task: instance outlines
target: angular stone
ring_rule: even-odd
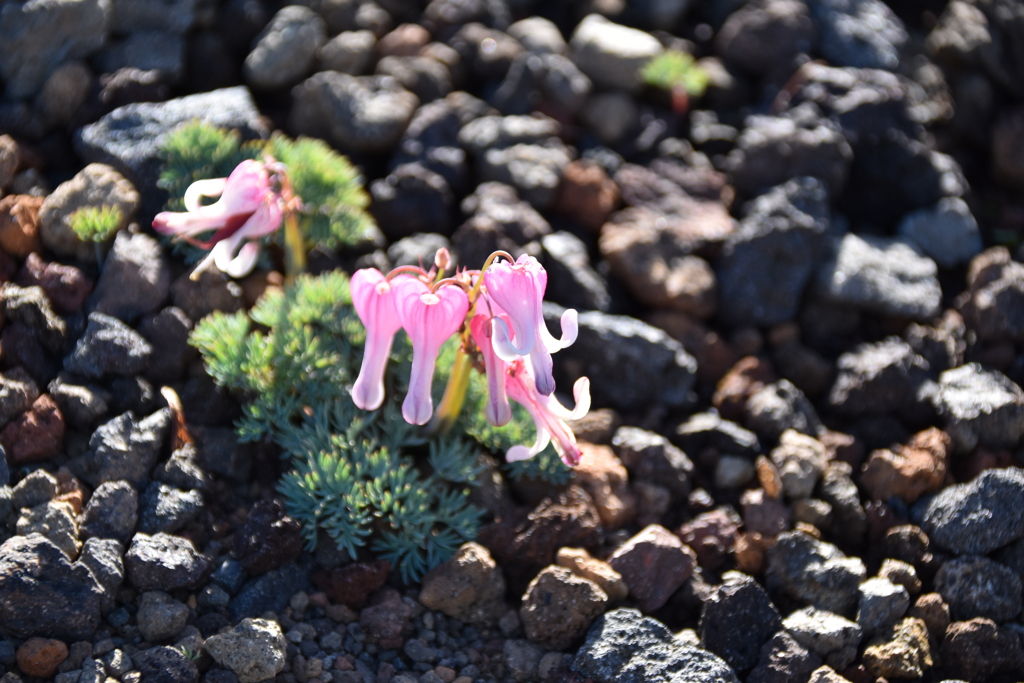
[[[520,613],[526,635],[530,640],[555,650],[566,648],[586,631],[593,619],[602,613],[609,597],[596,583],[575,575],[564,567],[549,566],[540,572],[529,585],[523,597],[523,604]]]
[[[461,546],[451,559],[427,573],[424,577],[418,601],[429,609],[440,611],[463,622],[472,623],[495,624],[504,612],[505,581],[503,576],[487,549],[475,543],[468,543]]]
[[[621,574],[630,588],[630,594],[644,612],[652,612],[664,605],[675,591],[691,576],[696,566],[696,555],[673,534],[663,527],[651,524],[619,547],[609,559],[609,565]]]

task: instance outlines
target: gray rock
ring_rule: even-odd
[[[69,425],[77,429],[86,430],[91,429],[96,421],[107,414],[109,404],[112,399],[109,393],[96,387],[69,383],[70,377],[65,373],[61,373],[48,385],[48,393],[56,402]]]
[[[0,44],[5,46],[0,58],[0,76],[5,84],[7,97],[12,99],[31,97],[42,87],[49,73],[63,62],[88,57],[104,44],[110,16],[110,0],[44,0],[23,4],[5,3],[0,10]]]
[[[422,266],[428,268],[433,264],[437,252],[442,248],[450,250],[451,245],[448,239],[436,233],[417,233],[393,243],[387,250],[387,258],[393,267],[408,266]]]
[[[51,501],[32,508],[22,508],[16,522],[15,531],[18,535],[27,536],[36,533],[40,534],[48,539],[71,559],[77,558],[80,544],[74,510],[69,503],[62,501]]]
[[[39,533],[28,536],[14,536],[0,546],[0,625],[6,633],[22,638],[41,636],[71,641],[89,639],[99,624],[102,591],[91,571],[80,562],[72,563],[60,549]]]
[[[115,649],[103,656],[101,660],[106,673],[111,676],[123,677],[126,673],[136,668],[127,653],[120,649]]]
[[[72,470],[81,478],[94,487],[109,481],[125,480],[137,488],[142,488],[148,480],[150,472],[160,454],[164,439],[170,427],[171,420],[169,411],[165,408],[139,421],[132,412],[120,415],[96,429],[89,441],[89,450],[71,463]]]
[[[829,404],[838,413],[851,416],[870,414],[886,415],[911,412],[921,384],[929,378],[929,364],[925,359],[915,353],[909,344],[897,337],[890,337],[880,342],[859,345],[852,351],[842,354],[837,361],[838,374],[828,397]]]
[[[127,481],[111,481],[99,484],[82,513],[80,521],[80,531],[83,538],[111,538],[126,544],[133,535],[138,517],[138,495],[134,488]]]
[[[869,636],[880,633],[901,619],[910,605],[910,597],[908,591],[903,586],[895,584],[888,579],[876,577],[866,581],[859,586],[857,622],[865,635]]]
[[[664,49],[659,41],[648,33],[616,24],[597,14],[590,14],[577,25],[569,43],[572,59],[577,65],[595,84],[604,89],[637,92],[643,86],[638,72],[651,59],[659,55]]]
[[[854,545],[861,542],[868,528],[867,515],[860,501],[860,494],[856,485],[851,478],[853,468],[845,462],[834,460],[827,465],[818,488],[818,496],[832,507],[833,529],[842,529],[846,541]]]
[[[373,63],[376,38],[372,32],[368,30],[342,32],[332,38],[321,47],[318,52],[318,58],[322,69],[328,71],[335,71],[355,76],[366,75]]]
[[[829,63],[838,66],[895,70],[899,64],[900,49],[908,39],[908,34],[902,22],[887,5],[879,0],[812,0],[808,3],[812,15],[819,26],[821,51]]]
[[[123,40],[115,42],[107,47],[96,59],[97,66],[104,72],[111,73],[131,68],[146,72],[157,71],[162,80],[172,83],[178,82],[185,73],[186,63],[186,41],[182,35],[161,30],[146,30],[131,33]]]
[[[197,551],[191,541],[185,538],[162,533],[151,535],[138,533],[134,536],[124,559],[129,580],[132,586],[139,590],[160,590],[171,591],[181,589],[196,589],[206,578],[213,568],[210,559]]]
[[[29,374],[22,367],[15,367],[0,375],[0,429],[4,426],[30,408],[32,404],[40,395],[38,387]]]
[[[196,683],[199,678],[199,673],[195,663],[184,654],[179,648],[165,646],[152,648],[133,654],[132,659],[137,669],[142,675],[142,679],[149,683]]]
[[[299,5],[288,5],[277,12],[263,31],[256,39],[254,48],[244,60],[243,73],[247,82],[257,89],[271,90],[293,86],[308,74],[316,60],[317,51],[326,42],[326,25],[323,19],[310,9]]]
[[[961,311],[968,328],[974,331],[981,340],[998,342],[1003,341],[1019,342],[1024,339],[1024,264],[1011,260],[1009,250],[1004,247],[992,247],[972,261],[968,282],[969,300],[962,306]]]
[[[580,116],[584,123],[595,131],[602,142],[608,145],[616,145],[632,132],[635,133],[640,124],[640,109],[628,93],[616,91],[592,94],[576,106],[580,110]]]
[[[527,145],[540,145],[559,135],[560,125],[551,118],[538,116],[482,116],[466,122],[458,132],[458,143],[475,156],[480,156],[490,149],[502,149],[520,144]]]
[[[146,377],[158,385],[169,384],[179,379],[184,373],[188,364],[199,354],[188,342],[193,323],[181,308],[170,306],[153,315],[145,317],[138,326],[138,331],[152,345],[153,351],[146,369]]]
[[[181,34],[186,32],[195,24],[198,0],[110,0],[111,11],[109,28],[112,33],[127,34],[145,30],[163,30]]]
[[[607,284],[602,276],[593,269],[586,245],[581,239],[567,231],[560,231],[540,238],[543,251],[543,263],[548,276],[546,299],[565,307],[606,312],[610,306],[610,297]]]
[[[983,246],[980,232],[977,223],[968,206],[960,197],[950,197],[942,200],[932,208],[918,210],[905,216],[898,226],[898,234],[918,245],[925,254],[933,259],[941,268],[952,268],[968,262],[976,255],[982,251]]]
[[[221,587],[231,595],[235,595],[242,587],[248,577],[241,563],[231,557],[227,557],[221,563],[214,572],[211,577],[211,582]]]
[[[218,664],[231,671],[238,677],[239,683],[256,683],[273,678],[285,667],[286,659],[287,642],[277,622],[263,619],[245,619],[231,631],[212,636],[205,641],[204,648]]]
[[[428,169],[418,162],[398,166],[385,178],[373,181],[370,186],[372,200],[372,212],[384,234],[393,241],[408,237],[417,233],[433,233],[450,234],[452,229],[452,211],[454,199],[451,189],[443,176]],[[425,266],[430,267],[430,262],[423,262]]]
[[[817,32],[811,19],[807,5],[800,0],[769,0],[765,2],[748,3],[730,15],[715,37],[716,52],[725,62],[753,75],[760,76],[779,74],[792,67],[794,59],[801,53],[807,53],[817,45]]]
[[[150,591],[142,594],[136,615],[136,622],[140,633],[144,639],[150,642],[156,642],[165,641],[176,637],[186,625],[190,612],[187,606],[161,591]]]
[[[822,657],[828,665],[836,669],[844,669],[854,662],[857,654],[857,649],[863,636],[861,629],[857,624],[836,614],[811,607],[808,607],[793,613],[782,622],[784,626],[798,643]]]
[[[116,539],[90,538],[83,545],[79,556],[78,563],[86,566],[95,578],[101,590],[101,611],[107,613],[115,607],[117,602],[117,593],[124,579],[125,573],[123,558],[124,548]]]
[[[844,235],[834,257],[823,263],[818,272],[816,295],[832,303],[849,306],[880,315],[925,320],[932,318],[940,312],[942,293],[937,277],[937,267],[934,261],[923,254],[917,246],[903,239],[851,234]]]
[[[752,577],[742,574],[732,573],[723,584],[716,588],[704,602],[699,624],[700,641],[704,647],[721,657],[738,672],[746,672],[757,664],[761,649],[782,626],[782,618],[767,593]]]
[[[806,680],[812,672],[822,665],[821,658],[797,642],[788,632],[783,630],[776,634],[762,647],[759,661],[747,678],[747,683],[788,683],[793,680]]]
[[[129,324],[141,316],[156,311],[168,296],[170,289],[171,276],[169,264],[160,245],[153,237],[141,233],[132,235],[121,231],[116,237],[112,249],[104,262],[103,269],[89,305],[92,311],[110,315]]]
[[[540,647],[526,640],[518,639],[507,639],[504,644],[503,653],[506,669],[515,680],[525,683],[536,679],[538,667],[543,652]]]
[[[501,182],[515,187],[521,197],[539,210],[549,209],[555,199],[564,169],[571,160],[568,149],[559,143],[544,145],[519,144],[499,149],[488,149],[479,159],[479,172],[482,180]]]
[[[168,460],[157,467],[153,474],[155,480],[186,491],[194,489],[204,490],[210,485],[210,479],[197,462],[198,455],[197,450],[193,444],[187,444],[173,452]]]
[[[767,385],[752,395],[747,401],[744,411],[744,425],[768,441],[776,441],[788,428],[815,437],[821,429],[821,423],[813,406],[800,390],[786,379]]]
[[[696,361],[679,343],[662,330],[630,317],[609,315],[594,311],[578,315],[578,340],[570,347],[560,352],[560,364],[556,369],[556,380],[563,391],[570,391],[577,377],[585,376],[591,379],[591,394],[595,404],[609,406],[621,410],[639,410],[656,403],[668,406],[681,406],[686,404],[695,380]],[[562,308],[546,303],[544,310],[545,318],[553,323],[561,318]],[[566,369],[572,368],[571,376]]]
[[[769,589],[781,591],[798,602],[831,612],[842,613],[849,612],[858,600],[858,587],[864,580],[866,572],[864,564],[859,558],[845,556],[835,545],[819,541],[799,530],[780,534],[777,543],[768,550],[766,578]]]
[[[685,451],[699,453],[708,448],[712,448],[722,453],[741,455],[753,458],[762,452],[757,436],[752,432],[731,421],[723,420],[716,411],[693,414],[677,427],[671,438],[673,442]]]
[[[21,323],[31,330],[40,344],[51,354],[59,355],[63,352],[68,332],[66,321],[53,311],[48,296],[40,286],[22,287],[8,282],[0,288],[0,296],[4,316],[8,321]]]
[[[938,391],[932,398],[936,409],[943,419],[958,451],[965,452],[972,451],[979,442],[994,448],[1014,448],[1024,433],[1024,392],[1003,374],[995,370],[985,370],[978,362],[941,372]]]
[[[525,49],[531,52],[540,54],[551,53],[561,55],[567,52],[568,46],[558,27],[550,20],[537,16],[532,16],[511,24],[507,30],[508,34],[519,41]]]
[[[598,683],[698,683],[733,683],[738,681],[733,671],[723,660],[704,650],[677,643],[672,634],[662,623],[643,615],[636,609],[621,608],[607,612],[596,619],[587,634],[586,641],[575,656],[573,668]]]
[[[153,349],[143,336],[116,318],[102,313],[90,313],[88,326],[72,352],[64,360],[64,369],[74,374],[92,379],[99,379],[107,374],[120,375],[136,375],[145,370]]]
[[[915,519],[936,546],[955,554],[987,554],[1024,536],[1024,470],[1013,468],[987,470],[969,482],[947,487],[932,498],[923,500],[915,506]]]
[[[408,125],[419,103],[417,97],[397,84],[394,79],[385,76],[357,77],[335,72],[320,72],[292,89],[293,104],[289,119],[290,128],[301,134],[323,138],[346,152],[382,152],[390,149],[397,142]]]
[[[786,430],[780,437],[778,446],[770,452],[771,459],[778,471],[785,495],[792,501],[810,498],[819,479],[825,468],[828,458],[825,446],[816,439],[793,430]]]
[[[138,529],[142,533],[152,534],[160,532],[174,533],[196,518],[202,511],[204,504],[203,495],[197,490],[183,491],[172,486],[154,481],[149,484],[140,497],[139,502],[140,507]]]
[[[222,128],[239,130],[245,139],[267,137],[270,133],[247,88],[239,86],[159,102],[131,104],[118,108],[77,132],[74,141],[75,149],[83,159],[111,165],[125,175],[141,191],[143,215],[151,216],[162,210],[167,198],[167,192],[157,186],[163,162],[160,150],[167,134],[182,124],[197,119]]]
[[[55,127],[68,126],[81,109],[92,91],[94,80],[91,70],[81,61],[72,61],[63,64],[55,69],[48,77],[35,101],[35,107],[50,126]]]
[[[728,155],[725,166],[737,188],[748,195],[757,194],[794,178],[804,176],[817,178],[825,183],[824,190],[835,198],[841,194],[846,182],[853,153],[839,126],[830,120],[821,117],[817,110],[800,108],[780,117],[756,115],[747,119],[745,128],[736,141],[736,146]]]
[[[966,621],[977,618],[986,618],[1001,624],[1015,618],[1022,610],[1022,582],[1020,576],[1010,568],[982,556],[967,556],[946,561],[935,576],[935,589],[949,606],[952,619],[956,621]]]
[[[422,104],[442,98],[452,91],[452,77],[448,67],[437,59],[424,56],[386,56],[378,62],[375,70],[375,74],[393,77],[403,87],[417,96]]]
[[[716,265],[720,302],[718,309],[720,316],[727,325],[775,325],[792,319],[798,311],[805,286],[812,275],[818,258],[824,256],[830,224],[830,213],[826,188],[821,182],[812,178],[798,178],[776,188],[755,200],[736,234],[730,239]]]
[[[183,310],[186,316],[192,321],[198,321],[215,311],[222,311],[226,313],[234,313],[245,307],[241,286],[216,269],[211,268],[204,271],[196,281],[190,280],[190,273],[184,273],[173,282],[171,288],[172,301],[175,306]]]
[[[571,115],[580,113],[592,88],[592,84],[589,78],[581,72],[571,60],[558,54],[547,54],[542,57],[542,63],[543,71],[541,75],[540,88],[543,95],[546,100]]]
[[[300,590],[307,590],[311,586],[309,576],[310,567],[294,563],[290,563],[266,573],[246,583],[234,597],[229,606],[229,616],[235,620],[250,617],[255,617],[267,611],[279,611],[287,605],[291,595]]]
[[[23,508],[32,508],[50,501],[58,495],[58,483],[56,478],[46,470],[38,469],[23,478],[10,492],[10,501],[15,510]]]

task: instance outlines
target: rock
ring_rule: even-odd
[[[716,53],[727,63],[755,76],[777,75],[791,68],[797,55],[808,52],[817,42],[817,32],[805,3],[792,0],[772,0],[765,2],[745,5],[731,14],[719,30],[715,38]]]
[[[457,136],[458,143],[477,158],[482,155],[489,149],[502,149],[521,144],[529,146],[542,145],[560,134],[560,125],[555,121],[547,117],[518,115],[520,116],[483,116],[475,117],[464,123]]]
[[[693,549],[702,568],[710,570],[717,569],[736,545],[742,520],[734,512],[726,508],[719,508],[695,516],[692,520],[682,525],[677,532],[684,544]]]
[[[93,574],[82,562],[71,563],[63,552],[49,540],[38,533],[27,536],[14,536],[0,546],[0,625],[6,632],[22,639],[37,635],[71,641],[90,638],[99,624],[101,595],[102,591]]]
[[[877,576],[882,579],[886,579],[905,588],[911,597],[917,596],[920,593],[922,585],[921,581],[914,566],[902,560],[894,559],[884,559],[879,569]]]
[[[691,478],[694,472],[694,465],[683,451],[673,445],[661,435],[634,427],[621,427],[615,432],[612,442],[612,447],[629,472],[632,482],[641,481],[666,487],[680,499],[690,494],[691,487]]]
[[[747,400],[743,422],[750,429],[766,440],[777,440],[788,428],[812,436],[818,435],[821,425],[813,406],[798,388],[787,380],[781,380],[775,383],[767,385],[752,394]]]
[[[659,55],[664,49],[655,37],[641,31],[616,24],[597,14],[591,14],[576,26],[569,45],[573,61],[597,86],[605,89],[637,92],[642,86],[638,71],[651,59]]]
[[[929,364],[904,341],[896,337],[889,337],[880,342],[859,345],[852,351],[843,354],[838,358],[836,366],[838,373],[828,397],[830,406],[839,413],[851,416],[867,414],[891,414],[898,411],[904,413],[911,411],[921,384],[929,378]]]
[[[514,679],[525,683],[536,679],[541,658],[543,653],[540,648],[527,641],[519,639],[510,639],[505,641],[503,652],[505,666]]]
[[[744,525],[748,531],[761,534],[768,537],[773,537],[789,529],[791,525],[791,513],[781,500],[769,497],[763,489],[748,489],[741,494],[740,503],[742,507],[743,521]]]
[[[355,562],[335,567],[325,574],[318,572],[313,574],[312,578],[317,587],[324,591],[331,601],[356,609],[365,606],[370,595],[383,586],[387,579],[391,568],[389,562],[382,560],[377,560],[370,562]],[[423,600],[421,594],[419,601]]]
[[[196,490],[185,491],[153,480],[145,489],[139,499],[139,510],[138,531],[152,535],[161,532],[174,533],[195,519],[203,511],[204,501],[202,493]]]
[[[812,15],[819,27],[821,51],[829,63],[839,66],[895,70],[899,64],[900,50],[908,39],[908,33],[902,22],[888,6],[879,0],[814,0],[808,3]]]
[[[605,278],[598,274],[591,265],[586,244],[578,237],[567,231],[560,231],[540,238],[543,251],[542,261],[548,276],[547,299],[564,307],[606,312],[612,303]]]
[[[432,57],[424,56],[385,56],[377,63],[376,74],[392,77],[403,87],[414,94],[424,103],[442,98],[453,90],[450,69],[442,62]]]
[[[81,478],[91,485],[96,486],[109,481],[125,480],[137,488],[142,488],[148,480],[150,471],[158,458],[171,422],[169,410],[163,409],[139,421],[132,412],[120,415],[96,429],[89,441],[89,449],[84,455],[72,462],[72,470]]]
[[[617,91],[591,94],[579,108],[581,117],[584,123],[595,131],[599,139],[605,144],[614,145],[622,141],[627,135],[638,127],[640,122],[640,111],[633,99],[628,93]]]
[[[831,612],[817,609],[813,607],[808,607],[793,613],[783,621],[783,625],[800,644],[822,657],[826,663],[836,669],[844,669],[855,660],[863,632],[857,624]]]
[[[566,568],[550,566],[540,572],[530,584],[524,596],[520,615],[527,637],[531,640],[551,649],[565,649],[585,632],[595,617],[602,613],[608,600],[607,594],[594,582],[575,575]]]
[[[903,616],[910,605],[910,598],[906,589],[901,585],[897,585],[885,578],[878,577],[869,579],[859,586],[857,621],[863,632],[868,636],[880,633],[894,624]]]
[[[55,401],[49,395],[43,394],[34,400],[29,409],[17,417],[0,431],[0,443],[6,451],[8,461],[12,464],[21,464],[48,460],[58,455],[64,446],[65,425],[63,416]]]
[[[953,268],[968,262],[976,255],[982,251],[983,246],[977,223],[966,203],[957,196],[943,199],[931,209],[921,209],[905,216],[899,224],[898,234],[918,245],[925,254],[933,259],[941,268]]]
[[[723,659],[738,672],[747,672],[757,664],[761,648],[782,628],[782,619],[765,590],[752,578],[743,574],[732,574],[704,600],[699,626],[700,640],[703,646]]]
[[[576,160],[569,163],[563,170],[562,181],[554,207],[555,211],[574,220],[593,232],[598,232],[609,216],[618,207],[619,193],[617,185],[610,179],[601,166],[594,162],[585,160]]]
[[[818,180],[817,191],[826,196],[839,196],[845,186],[853,154],[838,125],[820,115],[815,109],[799,108],[781,116],[753,115],[746,120],[746,127],[736,140],[735,146],[725,160],[725,169],[736,188],[746,195],[757,195],[796,178],[814,178]]]
[[[454,200],[450,187],[444,177],[415,162],[398,166],[385,178],[374,181],[369,187],[373,199],[372,212],[385,235],[392,241],[408,237],[417,233],[435,233],[450,234],[452,230],[451,216]]]
[[[142,594],[136,617],[136,622],[140,633],[144,639],[150,642],[159,642],[175,638],[185,626],[189,616],[189,607],[160,591],[150,591]]]
[[[1014,448],[1024,433],[1024,392],[1004,375],[996,370],[986,370],[976,362],[942,372],[939,378],[939,387],[932,399],[938,414],[943,418],[956,450],[960,452],[970,452],[980,443],[993,448]]]
[[[277,12],[255,41],[255,45],[244,61],[243,73],[247,82],[257,89],[271,90],[293,86],[307,75],[316,60],[317,51],[326,42],[326,26],[323,20],[310,9],[299,5],[288,5]]]
[[[966,556],[947,561],[941,567],[935,577],[935,589],[949,606],[952,618],[957,621],[966,621],[976,618],[984,618],[1003,623],[1015,617],[1022,610],[1021,579],[1017,573],[1005,566],[981,556]]]
[[[858,586],[864,581],[866,570],[861,559],[844,556],[835,545],[819,541],[800,531],[781,533],[775,545],[768,550],[767,586],[772,590],[778,590],[798,601],[816,608],[841,614],[850,611],[857,600]]]
[[[560,548],[556,560],[557,564],[568,569],[578,576],[590,580],[599,586],[607,594],[609,603],[625,599],[628,595],[629,589],[621,574],[613,569],[608,563],[593,557],[583,548]]]
[[[228,614],[232,620],[237,620],[247,617],[255,617],[268,611],[280,612],[288,605],[290,596],[299,590],[311,590],[309,579],[309,566],[305,564],[290,563],[269,572],[246,583],[230,602]]]
[[[110,13],[110,4],[99,0],[87,0],[80,2],[45,2],[26,6],[8,6],[0,17],[0,40],[7,48],[0,60],[0,76],[6,85],[7,98],[27,98],[35,94],[44,83],[49,73],[63,62],[88,57],[104,45]]]
[[[969,268],[967,282],[969,298],[961,310],[965,322],[982,340],[993,341],[1009,340],[1016,341],[1024,339],[1024,285],[1020,284],[1024,276],[1024,265],[1011,260],[1009,252],[1005,247],[993,247],[974,258]]]
[[[67,322],[53,311],[43,290],[39,287],[24,288],[8,283],[0,287],[0,303],[2,303],[3,313],[8,321],[21,324],[28,328],[36,339],[49,353],[57,355],[63,353],[69,332]]]
[[[104,263],[103,269],[90,303],[90,308],[94,311],[112,316],[129,324],[141,316],[156,311],[168,296],[171,282],[170,267],[157,240],[145,234],[130,234],[122,232],[115,238],[113,246]]]
[[[759,661],[747,678],[748,683],[787,683],[793,680],[807,680],[812,672],[822,665],[821,658],[797,642],[788,632],[783,630],[777,633],[762,646]]]
[[[40,236],[44,245],[59,256],[70,257],[89,263],[95,262],[95,246],[80,239],[71,228],[70,217],[77,211],[84,208],[110,206],[115,207],[122,213],[118,230],[125,229],[139,208],[140,195],[133,185],[119,172],[106,163],[91,163],[70,180],[62,184],[46,198],[40,210]]]
[[[937,278],[936,263],[923,254],[916,245],[903,239],[847,234],[842,238],[835,257],[826,261],[818,270],[817,291],[824,299],[835,304],[850,306],[874,314],[920,320],[926,320],[938,315],[941,303],[941,291]]]
[[[574,470],[578,482],[592,497],[601,519],[602,525],[605,529],[612,531],[619,529],[631,520],[636,514],[636,501],[629,488],[627,470],[610,447],[581,442],[579,445],[583,453],[580,464]]]
[[[68,657],[68,649],[66,644],[60,640],[56,640],[34,637],[29,639],[18,648],[16,654],[18,666],[22,672],[30,676],[45,678],[53,677],[57,672],[57,667]]]
[[[570,151],[558,141],[554,140],[545,145],[529,144],[516,144],[506,147],[486,149],[478,158],[480,178],[485,181],[501,182],[515,187],[519,195],[539,211],[551,208],[556,198],[563,170],[571,160]]]
[[[698,453],[711,449],[724,453],[754,457],[762,451],[756,435],[752,432],[729,420],[723,420],[715,411],[693,414],[677,427],[672,438],[673,442],[689,452]]]
[[[51,501],[30,509],[22,509],[15,526],[16,533],[22,536],[27,536],[31,534],[40,534],[48,539],[71,559],[76,559],[81,544],[78,539],[78,531],[74,510],[69,503],[62,501]]]
[[[696,555],[691,549],[683,545],[677,537],[660,525],[650,525],[621,545],[609,559],[609,564],[622,575],[630,589],[630,595],[644,612],[653,612],[665,604],[671,596],[692,574],[696,565]]]
[[[249,574],[258,576],[295,560],[302,550],[301,524],[287,515],[281,502],[275,501],[258,501],[253,507],[245,524],[235,537],[235,555]]]
[[[521,246],[551,233],[551,228],[544,218],[526,202],[520,200],[514,188],[496,181],[479,184],[474,193],[462,202],[461,211],[472,216],[452,235],[452,243],[461,263],[482,264],[493,251],[502,249],[515,255],[523,253]]]
[[[625,316],[614,316],[594,311],[580,314],[578,318],[579,333],[575,344],[562,352],[556,381],[561,386],[570,387],[578,376],[590,377],[593,403],[623,410],[639,410],[655,402],[668,406],[683,406],[694,383],[696,362],[679,343],[669,337],[665,332],[633,318]],[[559,320],[562,312],[559,307],[549,304],[544,307],[546,319]]]
[[[908,617],[892,627],[890,631],[872,640],[865,649],[863,656],[864,665],[874,676],[882,676],[888,679],[918,679],[934,664],[927,629],[923,620]]]
[[[164,646],[151,648],[132,655],[132,660],[136,668],[147,683],[196,683],[199,677],[195,662],[190,659],[178,648]]]
[[[135,375],[144,371],[152,353],[152,347],[142,336],[116,318],[99,312],[89,313],[88,323],[84,335],[80,338],[73,351],[64,359],[64,369],[74,374],[91,379],[98,379],[108,374],[123,375]]]
[[[397,142],[408,125],[418,104],[418,98],[400,86],[391,78],[383,76],[357,77],[335,72],[320,72],[294,88],[292,94],[293,104],[289,119],[289,126],[300,134],[323,138],[344,150],[369,153],[387,151]]]
[[[166,384],[178,380],[184,373],[188,364],[199,354],[187,341],[194,324],[179,307],[170,306],[153,315],[145,317],[138,326],[138,331],[150,343],[153,351],[146,369],[146,377],[157,384]]]
[[[826,465],[827,455],[824,445],[815,439],[790,429],[780,435],[779,446],[771,451],[771,460],[777,468],[785,494],[790,500],[805,499],[810,497]]]
[[[873,451],[863,467],[860,482],[873,499],[885,501],[892,497],[897,497],[911,504],[924,494],[938,491],[944,483],[947,470],[947,461],[951,447],[951,438],[945,433],[933,427],[916,435],[910,443],[892,450],[884,449]]]
[[[125,572],[123,560],[123,547],[117,540],[111,539],[89,538],[84,544],[80,553],[78,562],[88,568],[96,579],[102,591],[101,602],[101,611],[106,613],[113,609],[116,604],[117,593],[123,581]]]
[[[152,535],[136,533],[124,558],[129,580],[133,587],[139,590],[164,590],[193,589],[199,586],[212,570],[210,559],[199,553],[188,539],[163,533]]]
[[[91,291],[94,283],[80,269],[73,266],[44,261],[37,253],[29,253],[15,281],[22,287],[40,286],[46,294],[55,312],[65,315],[78,311]]]
[[[21,163],[21,151],[15,139],[9,135],[0,135],[0,189],[5,189],[9,187],[13,181]]]
[[[860,501],[860,494],[851,477],[852,467],[844,462],[832,460],[824,471],[818,490],[819,497],[830,505],[833,511],[833,529],[844,529],[843,541],[849,545],[854,546],[862,541],[868,527],[867,515]]]
[[[943,664],[954,675],[959,675],[968,680],[986,680],[995,674],[1014,671],[1024,663],[1024,654],[1016,632],[1006,627],[1000,627],[990,619],[977,618],[964,622],[955,622],[949,625],[942,640],[940,651],[940,658]]]
[[[32,508],[56,498],[58,494],[58,483],[55,477],[43,469],[37,469],[22,479],[10,492],[9,496],[10,502],[15,510],[22,508]]]
[[[49,384],[48,391],[50,395],[57,403],[68,424],[73,428],[89,431],[98,419],[108,414],[109,402],[112,398],[109,393],[93,386],[82,386],[68,383],[69,377],[66,373],[61,373]]]
[[[335,36],[322,45],[318,51],[317,55],[319,63],[323,70],[340,72],[355,76],[365,75],[373,64],[374,50],[377,42],[373,32],[366,30],[345,31]]]
[[[185,33],[191,28],[196,20],[197,4],[196,0],[167,0],[155,5],[140,0],[112,0],[109,30],[125,34],[141,30],[154,29],[167,30],[176,33]]]
[[[10,256],[25,257],[42,250],[42,245],[39,235],[39,213],[45,200],[41,197],[11,194],[0,199],[0,248]]]
[[[95,59],[98,69],[104,72],[113,73],[127,69],[138,69],[139,71],[155,73],[162,80],[176,84],[181,78],[185,70],[185,52],[186,44],[183,36],[160,30],[147,30],[134,32],[122,40],[114,41]]]
[[[932,498],[918,505],[922,528],[937,545],[956,554],[986,554],[1024,536],[1024,473],[1018,468],[987,470],[970,482],[948,487]]]
[[[518,21],[508,26],[507,33],[520,42],[527,51],[539,54],[551,53],[558,54],[564,54],[568,51],[568,47],[558,27],[549,20],[539,16],[533,16]]]
[[[1024,182],[1024,173],[1014,152],[1020,146],[1022,138],[1022,116],[1024,109],[1018,106],[1004,108],[994,122],[991,134],[992,171],[994,176],[1000,183],[1009,187],[1020,187]]]
[[[502,573],[486,548],[475,543],[467,543],[462,545],[452,558],[424,575],[419,601],[429,609],[440,611],[463,622],[489,624],[496,623],[504,611],[505,582]]]
[[[111,165],[126,176],[141,193],[143,215],[151,216],[162,210],[168,195],[157,184],[163,163],[161,148],[167,134],[182,124],[197,119],[218,127],[239,130],[245,139],[269,136],[269,131],[246,87],[234,87],[158,102],[143,102],[120,107],[78,131],[75,136],[75,149],[83,159]]]

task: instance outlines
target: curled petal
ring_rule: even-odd
[[[585,377],[581,377],[575,382],[573,392],[576,405],[567,419],[574,420],[578,420],[584,418],[589,411],[591,406],[590,383],[589,378]]]
[[[202,208],[201,201],[201,197],[213,197],[220,196],[224,191],[228,178],[216,178],[214,179],[206,179],[195,181],[187,188],[183,199],[186,210],[191,213],[197,212]]]
[[[574,309],[566,309],[562,314],[560,320],[561,331],[562,333],[561,339],[556,339],[551,335],[543,321],[539,325],[541,340],[545,347],[551,354],[570,346],[576,341],[578,334],[578,312]]]
[[[502,360],[506,362],[512,362],[530,352],[534,347],[533,330],[528,330],[528,336],[525,342],[520,346],[515,345],[510,338],[510,332],[508,324],[505,320],[499,317],[493,317],[491,325],[492,330],[491,339],[491,346],[495,354]]]
[[[259,254],[259,245],[253,242],[245,242],[236,254],[231,253],[237,242],[225,240],[216,244],[211,252],[218,269],[234,278],[241,278],[250,273],[257,263]]]

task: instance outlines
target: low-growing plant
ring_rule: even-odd
[[[685,114],[688,109],[690,97],[700,97],[706,90],[709,80],[709,73],[694,60],[692,55],[679,50],[666,50],[649,61],[642,70],[641,75],[645,83],[651,86],[669,91],[672,95],[673,109],[680,114]]]
[[[122,224],[124,218],[121,209],[114,205],[105,205],[101,206],[87,206],[76,210],[68,218],[68,223],[75,235],[82,241],[100,243],[108,241],[118,230]]]

